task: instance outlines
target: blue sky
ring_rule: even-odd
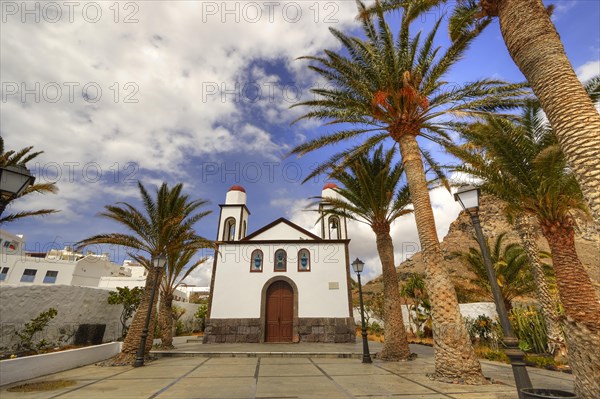
[[[328,30],[329,26],[348,32],[356,30],[354,1],[343,1],[244,2],[140,1],[119,3],[101,1],[76,3],[71,10],[63,3],[28,3],[29,13],[20,2],[2,2],[0,57],[2,92],[0,132],[10,150],[32,145],[45,153],[29,166],[39,181],[56,181],[61,192],[51,196],[35,196],[14,203],[12,210],[53,207],[62,211],[44,218],[31,219],[2,226],[9,231],[25,235],[31,251],[67,246],[89,235],[119,230],[118,225],[95,216],[106,204],[122,201],[138,204],[136,180],[148,185],[183,182],[188,194],[210,200],[213,213],[196,226],[199,234],[215,239],[219,208],[230,185],[239,184],[246,188],[251,215],[249,223],[250,233],[282,215],[312,230],[317,215],[304,209],[312,196],[318,195],[325,181],[322,177],[301,186],[300,182],[330,151],[322,151],[300,159],[284,157],[293,146],[327,131],[312,121],[289,126],[303,111],[289,106],[311,96],[308,89],[324,84],[296,57],[316,54],[324,48],[340,48]],[[572,64],[582,80],[600,73],[600,1],[553,1],[557,5],[553,18]],[[448,74],[449,81],[461,82],[488,77],[520,82],[523,78],[507,53],[496,21],[476,41],[464,59]],[[364,276],[369,279],[380,273],[372,232],[363,226],[352,225],[350,257],[361,257],[368,265]],[[419,248],[414,222],[409,215],[396,223],[392,229],[398,264]],[[441,239],[459,210],[449,194],[438,190],[431,194]],[[209,283],[210,265],[199,270],[189,281],[202,285]],[[412,30],[427,29],[434,23],[435,14],[422,19]],[[111,248],[115,261],[122,262],[124,251]],[[439,43],[447,43],[445,26],[439,32]],[[441,159],[448,160],[438,149],[432,148]],[[388,17],[392,25],[397,18],[393,14]]]

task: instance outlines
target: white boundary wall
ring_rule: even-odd
[[[98,362],[109,358],[119,353],[121,348],[122,342],[114,342],[105,344],[59,352],[37,355],[0,361],[0,386],[16,382],[30,379]]]
[[[473,303],[459,304],[461,314],[464,319],[476,319],[481,314],[496,320],[497,314],[494,302],[477,302]],[[402,305],[403,320],[406,328],[408,328],[410,323],[408,306]],[[359,325],[361,320],[360,317],[360,308],[356,307],[353,309],[354,313],[354,318],[357,325]],[[384,327],[384,321],[371,316],[369,323],[374,321]]]

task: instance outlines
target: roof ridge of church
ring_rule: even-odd
[[[294,223],[284,217],[281,217],[266,225],[240,240],[241,241],[248,241],[255,237],[272,228],[278,224],[284,223],[306,235],[315,240],[322,240],[322,238]]]

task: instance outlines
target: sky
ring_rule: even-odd
[[[14,202],[6,212],[54,207],[61,212],[41,218],[30,218],[2,226],[10,232],[25,235],[28,251],[45,251],[66,246],[95,234],[122,231],[120,225],[97,216],[105,205],[123,201],[139,206],[138,180],[148,187],[182,182],[189,197],[209,200],[212,213],[196,225],[197,233],[210,239],[216,239],[219,208],[229,187],[240,184],[246,189],[250,212],[249,233],[282,216],[316,233],[317,214],[306,209],[327,181],[325,175],[301,184],[313,167],[336,150],[324,150],[299,158],[286,156],[294,146],[332,130],[313,121],[292,122],[304,113],[302,107],[289,107],[312,96],[310,89],[325,85],[300,56],[321,54],[324,49],[339,51],[340,47],[328,28],[358,34],[355,2],[334,0],[286,1],[157,1],[21,2],[1,1],[0,44],[0,133],[8,150],[31,146],[44,153],[28,165],[38,182],[56,182],[60,192],[55,195],[33,195]],[[557,5],[553,17],[569,58],[581,80],[600,74],[600,1],[594,0],[544,2]],[[489,76],[514,82],[525,80],[508,55],[496,20],[479,38],[449,74],[448,81],[462,83]],[[360,257],[365,263],[364,282],[381,273],[372,230],[361,223],[349,224],[350,258]],[[420,249],[413,215],[397,219],[391,230],[398,265]],[[446,190],[436,189],[431,194],[439,238],[443,238],[460,209]],[[212,262],[207,262],[188,278],[188,284],[209,285]],[[444,11],[439,9],[416,22],[413,31],[427,30]],[[127,256],[123,248],[104,248],[118,264]],[[428,147],[440,161],[450,161],[438,147]],[[438,44],[449,43],[444,26],[438,33]],[[398,15],[390,14],[387,20],[396,27]]]

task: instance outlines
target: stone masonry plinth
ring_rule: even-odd
[[[293,338],[294,342],[350,343],[355,342],[355,324],[353,318],[350,317],[346,318],[299,318],[294,320],[294,331]],[[203,340],[204,344],[219,343],[257,343],[264,342],[264,328],[265,322],[259,318],[239,318],[235,319],[208,319]]]

